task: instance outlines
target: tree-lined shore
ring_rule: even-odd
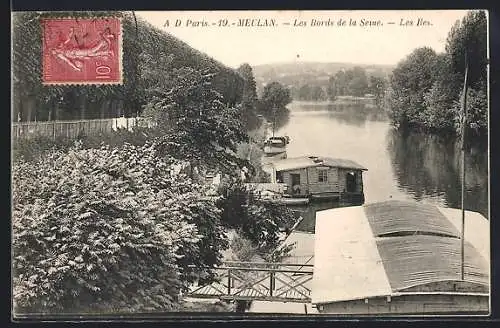
[[[416,49],[397,65],[392,74],[387,95],[387,106],[389,115],[393,124],[402,128],[414,128],[437,132],[456,132],[460,130],[462,117],[461,110],[461,102],[463,98],[463,92],[466,56],[468,64],[467,119],[467,128],[476,135],[486,135],[488,127],[487,60],[487,23],[485,11],[470,11],[461,21],[457,21],[448,34],[446,42],[446,49],[444,53],[436,53],[433,49],[425,47]]]
[[[123,130],[97,136],[81,136],[76,140],[37,137],[13,143],[12,190],[12,208],[13,292],[15,313],[114,313],[183,311],[197,309],[200,305],[185,302],[182,296],[194,282],[209,283],[215,279],[214,267],[221,264],[228,250],[239,259],[251,253],[265,260],[276,260],[281,233],[294,224],[296,217],[284,206],[256,200],[245,186],[241,173],[246,171],[246,181],[261,182],[267,178],[260,169],[258,160],[240,153],[241,146],[253,142],[247,134],[260,127],[256,104],[280,109],[287,105],[277,102],[287,90],[277,85],[262,99],[251,98],[256,93],[252,74],[231,70],[168,35],[136,19],[130,12],[102,12],[100,16],[113,15],[122,17],[124,26],[124,84],[120,86],[66,86],[42,87],[36,66],[39,62],[39,20],[48,15],[34,12],[14,14],[14,113],[26,121],[36,115],[39,120],[99,116],[114,117],[118,105],[128,115],[141,115],[150,123],[150,127],[135,127],[133,131]],[[206,181],[206,175],[215,173],[222,175],[221,184],[214,185]],[[235,310],[231,304],[201,306],[206,309]],[[229,232],[236,232],[236,239],[229,240]],[[251,250],[243,250],[241,245],[251,245]],[[57,13],[61,18],[73,13]],[[79,13],[80,17],[87,17],[89,13]],[[28,47],[29,38],[35,47]]]

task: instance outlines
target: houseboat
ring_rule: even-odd
[[[364,203],[362,172],[368,169],[351,160],[325,157],[311,156],[288,158],[272,162],[268,167],[272,182],[277,183],[284,183],[287,187],[286,196],[295,198],[330,199],[334,198],[356,202]]]
[[[290,141],[289,137],[287,136],[283,137],[273,136],[266,140],[264,144],[264,148],[263,150],[266,157],[274,157],[278,159],[282,159],[286,158],[286,148]]]
[[[316,222],[314,248],[314,272],[311,285],[311,302],[318,312],[324,314],[363,315],[392,315],[487,314],[490,310],[490,269],[489,220],[479,213],[464,211],[464,245],[461,241],[462,213],[461,209],[445,208],[429,204],[406,201],[391,200],[388,201],[321,211],[316,214]]]

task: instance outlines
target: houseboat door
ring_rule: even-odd
[[[290,174],[292,194],[297,195],[301,193],[300,186],[300,174]]]
[[[350,172],[346,174],[346,191],[349,192],[356,192],[356,176],[354,172]]]

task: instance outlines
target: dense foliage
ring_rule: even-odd
[[[278,82],[271,82],[264,87],[261,98],[258,104],[258,111],[269,121],[276,125],[278,121],[279,122],[283,122],[285,118],[289,115],[289,111],[286,107],[292,100],[290,90]]]
[[[294,213],[285,206],[260,200],[255,197],[250,189],[243,184],[233,180],[221,186],[221,193],[223,197],[221,201],[222,213],[222,220],[228,228],[236,229],[242,236],[252,242],[261,255],[269,254],[277,248],[279,243],[279,233],[292,227],[296,220]]]
[[[149,83],[147,71],[154,68],[159,74],[167,75],[173,68],[190,67],[197,70],[210,69],[216,72],[214,79],[214,86],[224,97],[226,102],[234,104],[240,101],[243,80],[236,72],[188,46],[183,42],[139,19],[131,12],[88,12],[23,12],[13,14],[13,118],[25,121],[57,119],[84,119],[128,116],[135,116],[140,113],[147,100],[146,90]],[[92,85],[66,86],[62,85],[46,87],[41,84],[42,34],[41,19],[47,18],[75,16],[80,17],[118,17],[122,18],[123,42],[123,67],[124,81],[123,85]],[[159,60],[161,56],[172,56],[172,63],[166,63]]]
[[[457,21],[448,34],[445,54],[436,54],[431,48],[418,48],[398,64],[392,75],[388,95],[389,115],[396,126],[405,127],[422,127],[426,129],[440,131],[460,131],[462,118],[461,109],[466,57],[468,62],[467,125],[468,129],[480,135],[486,133],[488,124],[487,119],[488,100],[487,95],[487,27],[485,11],[470,11],[462,21]]]
[[[14,144],[13,189],[13,281],[16,312],[48,312],[69,313],[181,310],[190,306],[178,298],[191,282],[206,283],[215,279],[213,268],[221,263],[223,251],[228,248],[227,229],[237,229],[259,252],[276,261],[279,233],[294,224],[295,218],[286,207],[255,200],[249,190],[244,190],[239,174],[244,167],[252,180],[266,179],[251,148],[259,141],[250,141],[246,131],[251,128],[261,128],[256,111],[265,109],[266,116],[287,115],[286,105],[291,101],[288,89],[277,83],[271,84],[258,102],[251,66],[243,64],[237,73],[165,33],[137,19],[133,13],[117,12],[102,12],[97,15],[122,17],[125,84],[117,86],[42,87],[39,73],[41,52],[40,46],[30,47],[30,43],[40,44],[40,19],[44,17],[62,17],[68,13],[49,14],[33,12],[14,14],[14,61],[14,108],[22,120],[90,118],[142,114],[151,125],[97,136],[80,136],[75,146],[70,140],[40,137],[19,140]],[[214,195],[212,188],[196,179],[195,170],[221,172],[230,182],[220,190],[220,196]],[[90,12],[79,12],[79,17],[90,17]],[[249,145],[247,154],[241,145]],[[268,108],[276,109],[272,115]]]
[[[379,72],[367,72],[365,68],[357,66],[351,68],[337,71],[334,75],[329,76],[326,82],[322,80],[302,84],[297,88],[292,88],[292,98],[305,101],[324,101],[328,100],[332,101],[336,100],[338,96],[347,96],[362,97],[367,94],[371,94],[375,97],[377,104],[380,104],[386,88],[386,80],[383,74]]]
[[[257,116],[257,103],[258,99],[257,95],[255,78],[254,78],[251,66],[246,63],[240,66],[237,70],[242,77],[244,82],[243,87],[242,98],[241,102],[242,118],[243,121],[247,130],[251,130],[255,129],[260,125],[260,121]]]
[[[158,156],[153,143],[140,147],[125,145],[120,148],[81,149],[77,146],[68,152],[54,151],[36,162],[18,162],[13,169],[13,235],[14,299],[18,309],[34,312],[69,311],[165,310],[175,306],[178,293],[195,273],[205,278],[206,272],[200,267],[216,265],[220,259],[220,250],[228,246],[218,220],[218,210],[213,201],[203,199],[203,189],[181,174],[172,174],[172,166],[177,161]],[[199,265],[197,271],[187,267],[187,263]],[[209,245],[217,245],[217,250]]]
[[[232,174],[244,166],[250,166],[247,161],[238,157],[236,153],[238,144],[249,139],[243,130],[240,115],[240,110],[225,104],[222,95],[212,87],[213,73],[187,68],[174,70],[171,84],[167,87],[163,86],[155,89],[155,94],[145,107],[145,116],[154,121],[159,129],[163,129],[164,133],[159,146],[163,152],[188,161],[196,166],[206,166],[211,169],[217,169],[228,174]]]

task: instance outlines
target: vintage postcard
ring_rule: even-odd
[[[358,11],[192,11],[12,12],[12,306],[14,318],[131,318],[150,315],[177,316],[291,315],[434,317],[449,316],[489,316],[491,309],[490,221],[488,11],[468,10]]]

